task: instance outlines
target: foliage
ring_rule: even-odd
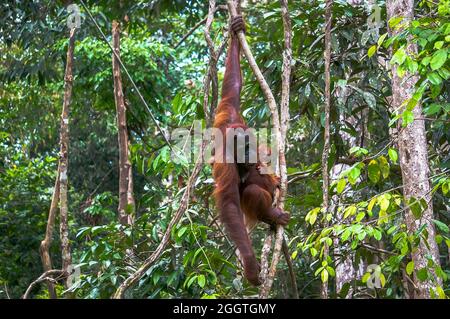
[[[385,1],[378,1],[382,21],[375,28],[367,23],[372,13],[367,5],[351,6],[345,1],[333,1],[331,150],[329,165],[333,170],[331,186],[333,214],[322,213],[321,155],[323,144],[324,65],[323,60],[323,1],[288,1],[293,33],[293,59],[287,156],[289,188],[286,206],[292,217],[286,233],[301,298],[319,298],[321,282],[328,282],[333,297],[344,298],[352,288],[354,297],[404,298],[405,284],[415,271],[422,281],[435,272],[444,282],[433,290],[435,298],[450,296],[449,274],[450,221],[449,126],[450,27],[447,0],[419,2],[416,7],[417,18],[395,37],[388,37]],[[119,285],[155,250],[180,202],[193,164],[190,160],[176,161],[124,72],[122,76],[128,109],[127,116],[136,205],[134,226],[123,226],[117,221],[118,150],[110,50],[82,8],[82,26],[76,33],[73,95],[70,118],[69,179],[70,238],[74,263],[81,269],[80,279],[70,288],[78,298],[110,298]],[[42,273],[38,244],[43,239],[54,182],[58,152],[58,131],[63,92],[65,57],[67,47],[66,8],[57,1],[8,1],[0,4],[0,57],[0,298],[20,297],[30,283]],[[159,124],[168,132],[180,127],[190,129],[196,119],[206,125],[203,110],[203,80],[207,69],[208,53],[201,26],[176,49],[175,45],[207,12],[207,1],[85,1],[108,39],[112,19],[122,21],[121,57]],[[211,196],[213,185],[210,168],[205,165],[196,183],[188,209],[171,233],[170,243],[161,257],[128,293],[129,298],[253,298],[258,292],[243,279],[238,259],[218,220]],[[419,102],[423,105],[429,151],[435,227],[441,254],[441,268],[431,261],[426,268],[418,269],[411,260],[411,252],[420,240],[428,240],[424,228],[413,234],[407,233],[403,215],[406,207],[410,207],[418,219],[427,204],[422,198],[404,201],[398,151],[390,130],[400,118],[405,126],[415,120],[411,112]],[[248,27],[247,40],[277,99],[281,96],[281,74],[283,43],[283,29],[278,1],[269,1],[243,7]],[[269,127],[271,115],[247,62],[243,59],[244,87],[242,93],[243,115],[251,127]],[[407,110],[401,114],[390,108],[391,82],[388,69],[397,65],[399,74],[417,73],[419,79],[413,99],[406,101]],[[334,289],[341,257],[351,256],[354,269],[363,269],[339,292]],[[273,297],[292,297],[289,273],[286,262],[281,260],[272,292]],[[216,46],[224,39],[226,12],[216,12],[211,34]],[[261,226],[251,232],[256,252],[260,252],[268,228]],[[61,266],[57,226],[51,251],[55,269]],[[33,297],[48,298],[43,284],[32,292]],[[407,38],[418,44],[418,51],[412,55],[406,48]],[[380,280],[379,288],[368,287],[375,272]],[[387,22],[392,29],[404,25],[402,18]],[[219,60],[219,85],[223,72],[223,54]],[[329,256],[324,258],[324,244],[332,248]],[[63,286],[58,286],[58,295],[64,295]]]

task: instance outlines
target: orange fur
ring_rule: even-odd
[[[260,269],[245,225],[255,224],[258,220],[271,224],[286,224],[290,217],[277,208],[272,208],[273,194],[279,183],[278,179],[272,175],[261,175],[258,168],[261,164],[249,164],[227,163],[223,162],[227,153],[226,144],[226,129],[230,127],[248,129],[240,113],[240,94],[242,86],[242,80],[240,66],[240,47],[236,32],[243,29],[243,22],[242,17],[236,17],[232,22],[232,31],[231,42],[227,52],[226,67],[222,89],[222,97],[217,109],[213,127],[221,129],[223,136],[223,148],[215,150],[215,156],[221,156],[222,162],[213,162],[213,175],[216,185],[214,193],[215,200],[219,210],[221,219],[229,235],[235,244],[243,260],[245,277],[254,285],[260,285],[259,275]]]

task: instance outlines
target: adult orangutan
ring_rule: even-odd
[[[245,32],[245,24],[241,16],[237,16],[232,19],[230,32],[231,40],[227,54],[224,78],[222,86],[222,96],[216,112],[214,127],[221,130],[223,137],[223,147],[215,150],[215,156],[222,156],[223,161],[214,161],[213,166],[213,174],[216,186],[214,193],[215,200],[220,212],[220,217],[229,235],[240,252],[243,262],[245,276],[251,284],[256,285],[261,284],[259,277],[260,267],[255,256],[247,230],[246,225],[254,225],[258,220],[273,225],[277,224],[286,225],[289,220],[289,215],[277,208],[272,207],[274,192],[279,185],[279,179],[273,175],[260,173],[261,164],[258,160],[255,164],[248,161],[239,164],[236,159],[230,163],[225,161],[226,153],[231,151],[236,152],[236,141],[233,141],[233,150],[226,148],[226,128],[236,129],[240,128],[244,130],[248,129],[240,113],[240,94],[242,86],[242,79],[240,65],[240,46],[237,34],[241,30]]]

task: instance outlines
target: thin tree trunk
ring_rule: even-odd
[[[124,98],[121,76],[120,65],[118,59],[114,53],[112,55],[112,62],[114,86],[114,93],[117,117],[119,154],[119,202],[118,209],[120,222],[125,225],[130,225],[133,223],[132,214],[134,210],[134,199],[132,193],[132,180],[129,179],[132,176],[131,165],[129,158],[128,139],[126,116],[126,108]],[[120,29],[119,22],[114,19],[112,26],[113,48],[119,58],[120,58]]]
[[[209,8],[204,31],[204,36],[208,46],[209,52],[210,57],[207,70],[206,75],[204,80],[205,92],[209,92],[209,86],[212,86],[211,106],[212,107],[208,108],[209,104],[209,93],[204,95],[203,105],[205,116],[208,123],[212,122],[214,111],[218,102],[218,84],[217,67],[218,57],[220,54],[220,47],[216,50],[214,46],[214,43],[210,35],[211,28],[214,17],[214,13],[216,12],[216,0],[209,0]]]
[[[405,220],[409,234],[416,232],[423,224],[428,235],[427,240],[421,239],[417,249],[413,249],[412,256],[415,266],[413,281],[417,288],[414,293],[414,298],[430,298],[430,290],[436,286],[432,277],[440,284],[440,280],[432,273],[429,279],[422,281],[417,278],[417,271],[423,268],[427,268],[427,257],[431,256],[435,264],[439,266],[439,251],[435,239],[436,232],[432,222],[433,210],[430,185],[428,179],[430,170],[428,161],[427,144],[424,121],[417,119],[422,117],[422,107],[419,102],[413,110],[415,121],[406,127],[397,129],[399,136],[398,140],[400,163],[404,188],[404,195],[407,201],[411,198],[420,199],[425,199],[428,204],[420,219],[416,220],[410,209],[406,209]],[[395,64],[392,68],[392,83],[393,107],[401,112],[405,110],[403,103],[412,97],[418,78],[416,74],[406,73],[402,78],[398,76]],[[388,0],[387,5],[388,19],[401,15],[407,21],[411,21],[414,17],[414,0]],[[417,54],[417,45],[410,41],[407,45],[407,53],[413,55]],[[395,35],[402,31],[401,29],[390,30],[391,35]]]
[[[22,297],[22,299],[28,299],[32,290],[34,287],[42,282],[49,282],[53,284],[54,285],[57,281],[58,280],[53,277],[58,276],[62,276],[60,275],[65,273],[61,270],[55,270],[51,270],[45,271],[40,277],[31,283]]]
[[[289,114],[290,92],[290,86],[292,63],[292,29],[288,6],[288,0],[280,0],[282,17],[283,22],[284,36],[283,65],[282,63],[282,87],[280,107],[280,120],[281,140],[279,142],[283,151],[283,155],[280,159],[280,165],[281,189],[279,201],[280,208],[283,208],[287,190],[287,170],[285,157],[287,132],[289,125]]]
[[[324,144],[322,158],[323,195],[323,210],[325,215],[329,213],[329,181],[328,160],[330,148],[330,119],[331,97],[331,84],[330,73],[331,51],[331,29],[332,17],[331,8],[333,1],[331,0],[327,0],[325,10],[325,49],[324,53],[325,67],[325,104],[324,111],[325,115],[324,132]],[[328,282],[323,282],[321,289],[321,298],[326,299],[328,298]],[[323,259],[325,260],[329,253],[329,247],[324,243],[325,247],[323,255]]]
[[[135,201],[133,192],[134,186],[133,180],[132,167],[130,161],[128,160],[130,164],[130,166],[128,172],[128,178],[127,197],[127,206],[131,208],[133,213],[134,213],[135,209]],[[129,215],[129,221],[132,225],[134,223],[133,216],[134,215]],[[128,140],[128,151],[129,149],[131,144]]]
[[[62,269],[68,274],[72,262],[69,239],[68,216],[68,204],[67,200],[68,186],[68,159],[69,137],[69,108],[71,100],[73,81],[73,75],[72,71],[75,36],[75,27],[70,32],[69,42],[67,54],[67,59],[65,73],[65,89],[63,106],[61,120],[60,145],[60,188],[60,233],[62,252]],[[65,281],[66,290],[70,285],[69,276]]]
[[[49,212],[45,236],[40,245],[40,253],[44,272],[50,271],[52,268],[52,262],[49,250],[53,239],[53,233],[56,215],[58,207],[60,194],[60,165],[58,164],[57,176],[56,177],[55,184],[50,207]],[[47,283],[50,299],[56,299],[57,297],[54,283],[48,281]]]

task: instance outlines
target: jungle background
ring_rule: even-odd
[[[402,19],[388,19],[387,1],[332,1],[331,56],[330,72],[331,102],[329,115],[330,151],[327,161],[330,170],[329,209],[324,214],[322,168],[325,120],[324,1],[288,1],[292,40],[289,113],[286,147],[288,186],[285,208],[292,216],[284,232],[292,271],[282,254],[269,296],[280,298],[319,298],[325,294],[328,298],[413,298],[425,282],[428,288],[418,296],[428,298],[448,298],[450,294],[449,168],[450,106],[450,2],[446,0],[417,0],[412,9],[415,17],[397,33],[387,32],[402,23]],[[194,162],[174,162],[167,144],[151,117],[152,113],[167,136],[176,128],[190,128],[194,120],[209,121],[204,106],[205,76],[209,71],[210,51],[203,33],[210,3],[198,0],[112,1],[84,1],[110,43],[113,19],[120,22],[120,56],[151,111],[151,115],[122,69],[134,204],[124,211],[133,217],[128,223],[119,218],[119,150],[111,50],[80,3],[81,23],[74,36],[73,88],[70,106],[68,166],[68,232],[72,262],[80,274],[70,287],[61,279],[53,281],[58,298],[111,298],[122,283],[156,250],[182,201]],[[44,271],[40,253],[58,173],[61,121],[67,60],[69,1],[7,1],[0,5],[0,298],[19,298]],[[258,289],[245,282],[236,254],[218,219],[212,195],[214,185],[210,165],[202,165],[188,203],[161,254],[126,293],[126,298],[249,298],[258,296]],[[282,94],[283,26],[280,1],[248,1],[241,6],[247,25],[246,39],[264,76],[277,99]],[[398,128],[410,126],[417,120],[425,124],[428,160],[423,167],[429,170],[430,199],[404,196]],[[270,127],[271,113],[246,59],[242,58],[244,85],[241,98],[243,115],[250,127]],[[401,76],[415,75],[413,102],[400,112],[392,106],[394,91],[392,68]],[[225,8],[216,10],[210,30],[212,42],[218,49],[228,33],[228,12]],[[50,247],[54,270],[63,268],[58,214]],[[269,227],[260,224],[251,234],[258,257]],[[32,287],[29,298],[50,298],[48,285],[42,281]],[[218,85],[223,77],[225,52],[217,60]],[[420,222],[427,211],[427,222],[412,230],[407,218]],[[416,54],[409,54],[407,48],[412,42],[418,47]],[[414,262],[419,250],[425,265]],[[420,103],[421,116],[412,110]],[[216,6],[226,7],[226,1],[217,1]]]

